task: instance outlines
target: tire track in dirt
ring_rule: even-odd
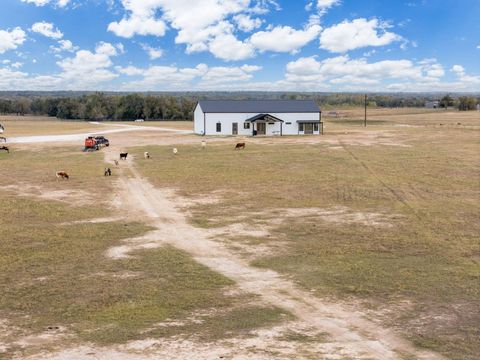
[[[117,201],[121,202],[127,218],[143,218],[143,220],[157,229],[144,239],[144,243],[136,241],[131,244],[131,250],[154,246],[171,245],[191,255],[195,260],[235,281],[239,288],[246,292],[258,295],[266,303],[287,310],[305,323],[329,334],[338,347],[348,351],[353,358],[384,359],[400,359],[407,356],[419,359],[442,359],[440,355],[431,352],[418,350],[391,330],[380,326],[364,318],[360,311],[350,309],[341,305],[325,302],[307,292],[300,289],[274,271],[255,268],[222,244],[212,239],[209,231],[189,225],[187,217],[179,208],[177,204],[182,200],[178,197],[172,198],[170,193],[154,187],[138,173],[131,158],[118,170],[119,181],[116,193]],[[126,245],[121,245],[123,252]]]
[[[400,202],[409,209],[412,214],[419,219],[421,219],[421,217],[417,210],[401,195],[397,191],[382,180],[378,175],[378,174],[368,167],[365,162],[361,159],[349,149],[347,145],[341,141],[339,141],[340,144],[347,153],[358,163],[372,176],[386,189]]]

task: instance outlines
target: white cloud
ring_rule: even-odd
[[[195,1],[179,0],[120,0],[126,12],[122,20],[110,23],[107,29],[118,35],[129,38],[138,35],[146,35],[165,36],[167,26],[177,31],[174,43],[186,45],[186,53],[209,51],[215,56],[224,60],[242,60],[254,56],[256,50],[248,41],[239,39],[235,34],[236,30],[250,32],[259,27],[262,23],[261,19],[252,17],[252,14],[263,14],[271,6],[278,7],[275,1],[269,0],[254,1],[248,0],[199,0]]]
[[[305,83],[307,87],[320,82],[327,84],[346,84],[350,85],[367,84],[379,84],[385,81],[394,79],[411,80],[427,82],[438,81],[438,79],[444,75],[443,68],[440,64],[431,62],[416,64],[409,60],[387,60],[369,63],[366,59],[352,59],[347,56],[337,56],[339,57],[330,58],[319,61],[314,57],[301,58],[287,64],[286,80],[290,82]]]
[[[237,26],[241,31],[248,32],[250,32],[258,28],[262,25],[263,21],[261,19],[257,18],[253,18],[249,15],[244,14],[235,15],[233,19]]]
[[[26,35],[24,31],[19,27],[17,27],[10,31],[6,30],[0,30],[0,54],[2,54],[9,50],[16,49],[18,46],[23,44],[26,39]]]
[[[70,52],[74,52],[78,50],[79,49],[78,47],[73,45],[73,43],[69,40],[59,40],[58,42],[58,46],[50,46],[50,49],[55,53],[59,53],[63,51]]]
[[[369,21],[363,18],[350,21],[346,21],[328,28],[323,31],[320,38],[320,42],[321,48],[334,52],[345,52],[359,48],[370,46],[383,46],[402,39],[398,34],[386,31],[387,24],[379,21],[378,19],[373,19]]]
[[[61,60],[56,63],[63,71],[54,78],[67,89],[91,89],[96,87],[105,82],[112,80],[119,76],[110,70],[112,64],[111,57],[118,55],[116,47],[109,43],[101,42],[96,45],[95,52],[84,50],[77,51],[74,57]]]
[[[324,14],[331,8],[341,3],[341,0],[317,0],[317,7],[320,12],[320,14]]]
[[[46,22],[38,22],[34,24],[33,24],[31,28],[31,31],[35,32],[47,37],[54,39],[60,39],[63,37],[63,33],[57,28],[54,28],[54,24]]]
[[[278,26],[268,31],[261,31],[252,35],[250,41],[255,47],[261,51],[288,52],[295,52],[316,38],[317,38],[322,28],[318,25],[312,25],[302,30],[296,30],[288,26]]]
[[[70,0],[20,0],[23,2],[27,3],[31,3],[37,6],[44,6],[48,4],[53,3],[54,5],[63,8],[61,7],[66,7],[70,2]]]
[[[253,73],[261,70],[261,66],[248,65],[244,65],[240,67],[214,67],[209,69],[202,78],[201,82],[199,86],[202,88],[213,88],[220,84],[230,84],[240,82],[245,82],[253,78]]]
[[[153,66],[143,69],[132,66],[116,68],[119,73],[128,76],[141,76],[140,80],[125,82],[122,88],[126,90],[144,90],[175,89],[214,89],[217,87],[232,86],[232,84],[245,83],[253,79],[253,74],[262,69],[260,66],[246,64],[241,66],[231,67],[214,67],[210,68],[204,64],[200,64],[193,68],[179,68],[175,66]]]
[[[108,30],[113,32],[118,36],[126,38],[132,38],[135,34],[142,35],[148,35],[163,36],[166,31],[166,24],[161,20],[154,19],[150,17],[132,16],[131,17],[122,19],[120,22],[113,22],[108,25]]]
[[[437,78],[442,77],[446,74],[445,73],[443,66],[439,64],[434,64],[425,70],[428,77]]]
[[[133,76],[140,75],[144,74],[145,71],[142,69],[138,68],[134,66],[129,66],[125,67],[117,66],[116,69],[119,73],[129,76]]]
[[[101,42],[97,44],[95,50],[97,54],[105,55],[105,56],[109,57],[116,56],[117,54],[117,48],[111,44],[109,43],[103,42]]]
[[[218,58],[229,61],[235,61],[242,60],[250,58],[254,56],[255,50],[251,44],[247,42],[243,42],[237,39],[234,35],[230,34],[223,34],[214,38],[209,44],[209,51],[213,54]]]
[[[163,50],[158,48],[154,48],[150,46],[147,44],[141,44],[142,49],[147,52],[148,55],[151,60],[155,60],[162,57],[163,55]]]
[[[314,8],[315,4],[320,16],[322,16],[326,14],[330,8],[340,4],[342,0],[317,0],[316,3],[312,0],[311,1],[307,3],[306,8],[305,6],[306,11],[310,11]]]
[[[451,70],[453,72],[459,75],[461,75],[465,74],[465,68],[463,66],[459,65],[454,65]]]
[[[117,71],[122,74],[129,76],[141,76],[142,79],[124,83],[123,89],[128,90],[146,90],[169,89],[184,89],[191,88],[191,81],[205,74],[208,70],[208,66],[204,64],[200,64],[193,68],[180,68],[173,66],[152,66],[146,69],[142,69],[132,66],[123,68],[121,67],[117,68]]]

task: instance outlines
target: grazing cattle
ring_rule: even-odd
[[[112,174],[112,172],[110,168],[108,167],[104,169],[104,176],[111,176]]]
[[[9,148],[6,146],[2,146],[1,145],[0,150],[3,150],[7,152],[8,154],[9,152]]]
[[[118,166],[119,164],[118,160],[114,160],[115,165]]]
[[[120,160],[126,160],[128,155],[128,153],[120,153]]]
[[[146,159],[150,159],[150,156],[149,152],[144,152],[144,158]]]
[[[237,143],[235,149],[236,150],[238,150],[245,149],[246,145],[245,143]]]
[[[5,142],[6,144],[7,140],[5,137],[4,137],[0,137],[0,142]]]
[[[203,140],[201,143],[202,149],[203,150],[205,150],[207,146],[207,142]]]
[[[177,148],[173,148],[173,154],[176,155],[177,155],[178,151]]]
[[[69,175],[64,171],[59,171],[55,173],[57,174],[56,175],[57,179],[64,179],[68,180],[69,179]]]

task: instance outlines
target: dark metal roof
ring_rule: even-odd
[[[244,121],[249,122],[255,122],[259,120],[277,122],[284,122],[284,121],[276,117],[269,114],[260,114],[246,120]]]
[[[203,100],[198,102],[204,113],[319,113],[320,109],[313,100],[309,100]]]

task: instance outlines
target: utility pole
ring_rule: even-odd
[[[366,93],[365,95],[365,114],[364,123],[364,127],[367,127],[367,115],[368,97]]]

